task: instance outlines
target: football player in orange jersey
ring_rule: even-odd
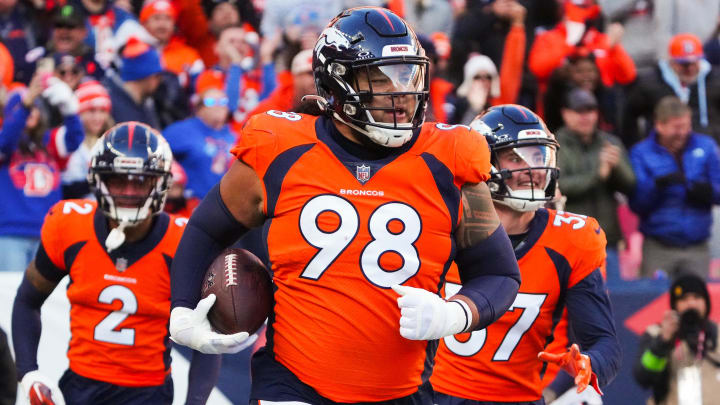
[[[12,317],[12,329],[18,375],[24,393],[32,404],[60,404],[64,401],[69,404],[172,404],[173,386],[170,374],[170,344],[167,326],[170,313],[170,267],[187,219],[162,213],[171,179],[170,172],[172,157],[168,144],[158,132],[143,123],[127,122],[112,127],[97,142],[91,153],[89,181],[97,200],[62,200],[47,213],[41,234],[41,243],[35,258],[28,267],[15,299]],[[71,338],[68,351],[69,367],[60,380],[58,387],[38,370],[37,351],[41,332],[40,307],[64,276],[70,277],[67,293],[71,306],[70,315]],[[219,372],[220,357],[194,352],[187,403],[205,403]]]
[[[559,172],[556,166],[557,143],[538,116],[526,108],[518,105],[500,105],[487,110],[473,121],[470,126],[485,135],[491,148],[493,172],[489,185],[496,210],[513,243],[520,268],[522,281],[517,297],[509,310],[496,322],[484,329],[467,335],[445,337],[438,348],[431,382],[435,391],[435,403],[439,405],[543,404],[541,378],[546,366],[543,361],[558,363],[574,377],[579,390],[584,390],[591,383],[599,392],[599,385],[606,385],[614,378],[619,368],[621,353],[615,330],[610,303],[600,271],[605,259],[605,235],[594,218],[543,208],[544,204],[553,199]],[[565,307],[582,352],[574,345],[567,353],[538,355],[552,339],[554,330]],[[449,274],[445,295],[453,295],[461,285],[458,275]]]
[[[233,151],[238,160],[192,214],[173,265],[170,331],[175,341],[209,352],[233,352],[248,339],[248,334],[218,335],[210,330],[206,316],[215,296],[198,301],[204,270],[219,252],[252,228],[263,225],[274,284],[274,309],[268,320],[267,345],[253,356],[251,401],[256,404],[333,404],[337,403],[432,404],[426,362],[438,338],[487,326],[501,315],[513,301],[519,284],[519,272],[510,241],[495,214],[486,181],[490,174],[489,149],[484,137],[466,127],[423,122],[428,94],[427,59],[412,29],[399,17],[383,8],[363,7],[342,11],[322,32],[314,49],[313,68],[322,113],[320,117],[272,110],[252,117],[245,126]],[[438,295],[448,269],[454,258],[465,286],[446,301]]]

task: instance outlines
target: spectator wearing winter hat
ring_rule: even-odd
[[[58,160],[75,150],[83,139],[82,125],[78,116],[78,101],[67,84],[54,77],[48,79],[38,71],[27,88],[12,95],[4,111],[5,121],[0,131],[0,205],[0,254],[0,270],[23,271],[34,256],[38,245],[43,219],[49,208],[61,199]],[[65,117],[64,129],[47,132],[37,101],[41,94],[53,105],[58,107]]]
[[[659,60],[665,60],[669,55],[667,44],[673,36],[682,33],[689,33],[697,37],[703,43],[709,39],[716,30],[720,13],[720,0],[685,0],[680,2],[664,0],[654,0],[653,5],[653,24],[655,31],[651,38],[645,38],[656,46],[656,53]]]
[[[502,54],[502,67],[499,73],[495,64],[489,56],[477,54],[471,55],[465,63],[463,71],[463,80],[456,92],[457,98],[451,101],[452,106],[447,111],[448,123],[455,124],[467,124],[479,113],[492,105],[513,103],[517,101],[521,86],[525,59],[526,39],[524,25],[526,10],[523,6],[514,3],[513,10],[511,14],[511,27],[506,36]]]
[[[452,124],[467,124],[476,116],[481,112],[492,105],[491,99],[500,97],[500,79],[495,65],[490,58],[484,55],[472,55],[465,64],[463,81],[456,91],[457,98],[451,101],[452,106],[448,118],[448,122]]]
[[[598,102],[592,92],[582,88],[575,88],[568,93],[561,112],[564,124],[555,133],[558,142],[562,145],[557,154],[557,162],[562,174],[558,181],[560,189],[567,199],[564,209],[567,211],[596,218],[605,233],[607,240],[606,252],[607,282],[612,283],[620,280],[618,252],[618,245],[622,238],[622,234],[617,214],[618,204],[615,193],[630,194],[635,184],[635,178],[628,155],[619,138],[598,128],[599,118]]]
[[[525,47],[525,39],[524,30],[511,30],[506,40],[503,55],[502,71],[498,74],[497,68],[490,58],[484,55],[472,55],[465,64],[463,81],[456,91],[457,98],[451,101],[452,106],[448,114],[448,123],[455,124],[467,124],[478,114],[493,105],[514,103],[518,96],[521,84]]]
[[[66,56],[72,56],[75,60],[75,64],[82,68],[85,74],[91,75],[98,80],[104,78],[104,71],[95,60],[95,53],[92,47],[84,42],[88,32],[85,21],[85,17],[78,5],[67,4],[57,9],[56,10],[52,20],[52,26],[51,35],[46,47],[46,54],[56,59],[56,69],[59,64],[59,59],[67,60]]]
[[[661,322],[649,326],[640,339],[638,354],[634,366],[634,375],[636,380],[642,387],[652,389],[653,397],[648,403],[663,405],[673,405],[682,404],[705,405],[715,404],[720,390],[720,381],[717,377],[718,365],[720,361],[720,347],[718,340],[718,325],[709,318],[711,310],[711,301],[707,286],[703,279],[691,273],[676,278],[669,289],[670,309],[664,312]],[[688,378],[688,370],[694,374],[694,378]]]
[[[79,63],[77,58],[69,54],[57,52],[51,55],[54,62],[54,68],[53,75],[67,84],[73,92],[76,89],[85,74],[83,67]],[[51,128],[56,128],[62,126],[64,121],[64,116],[59,110],[48,103],[48,101],[43,99],[43,114],[47,124]]]
[[[183,40],[175,34],[175,26],[177,18],[177,10],[170,0],[152,0],[143,7],[140,14],[140,21],[147,31],[157,40],[156,47],[160,53],[162,64],[166,70],[177,75],[183,88],[188,86],[196,76],[204,70],[205,66],[197,50],[185,44]]]
[[[161,128],[157,110],[152,96],[160,84],[160,74],[162,70],[159,54],[155,48],[135,38],[131,38],[122,51],[122,64],[119,70],[119,75],[109,76],[104,83],[109,93],[112,104],[111,115],[116,122],[135,121],[142,122],[156,128]]]
[[[58,163],[62,171],[61,176],[63,199],[82,198],[94,198],[90,191],[87,176],[90,163],[91,150],[100,136],[115,123],[110,115],[111,107],[111,101],[108,93],[98,81],[91,80],[81,83],[75,93],[79,101],[79,108],[78,112],[85,136],[79,148]]]
[[[232,162],[232,157],[229,152],[236,139],[228,124],[229,108],[229,100],[224,88],[223,74],[214,70],[209,70],[199,75],[196,82],[196,92],[195,97],[197,104],[194,116],[168,126],[163,133],[171,148],[174,157],[184,168],[188,176],[187,188],[191,196],[202,198],[214,185],[218,183]]]
[[[287,111],[299,111],[304,95],[317,95],[312,69],[312,49],[307,49],[300,52],[293,58],[290,71],[283,71],[279,73],[277,79],[278,85],[276,89],[252,111],[247,116],[247,120],[253,115],[270,110]]]
[[[668,44],[669,60],[660,60],[654,69],[641,76],[628,93],[626,110],[623,126],[623,135],[627,144],[631,144],[643,138],[652,128],[652,114],[656,105],[663,97],[673,95],[679,98],[692,109],[692,130],[712,135],[716,141],[720,141],[720,71],[714,69],[704,58],[702,45],[699,38],[692,34],[676,34]]]
[[[58,53],[53,53],[54,67],[54,75],[64,81],[71,89],[75,90],[78,86],[85,75],[85,70],[79,62],[79,59],[67,53]]]

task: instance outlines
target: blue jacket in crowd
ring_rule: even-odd
[[[16,94],[9,100],[5,110],[5,119],[0,130],[0,235],[39,238],[41,228],[45,215],[50,208],[61,199],[60,172],[57,162],[58,154],[67,155],[79,147],[84,137],[84,130],[78,115],[70,115],[64,118],[64,128],[57,131],[49,131],[44,135],[43,144],[47,148],[35,150],[30,153],[21,153],[18,146],[25,134],[25,126],[30,110],[22,105],[20,95]]]
[[[646,139],[636,144],[630,151],[630,160],[637,179],[636,187],[630,198],[630,208],[640,216],[640,230],[645,235],[674,246],[685,246],[704,242],[709,238],[712,222],[711,205],[701,207],[688,201],[688,188],[699,182],[711,183],[712,189],[712,204],[720,204],[720,167],[718,147],[714,140],[708,136],[692,132],[679,162],[666,148],[659,145],[657,141],[657,134],[653,131]],[[679,172],[684,175],[684,183],[679,182],[662,187],[657,186],[655,179]]]
[[[202,198],[222,177],[234,160],[233,156],[229,153],[235,142],[236,137],[227,124],[218,130],[209,127],[196,116],[185,120],[177,122],[167,127],[163,134],[170,146],[175,158],[185,170],[188,180],[186,188],[195,197]]]

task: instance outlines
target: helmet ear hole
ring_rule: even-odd
[[[357,108],[354,106],[350,104],[345,104],[343,108],[343,112],[347,115],[350,116],[354,116],[357,112]]]

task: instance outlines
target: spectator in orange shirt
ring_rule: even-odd
[[[593,55],[597,66],[602,84],[607,87],[617,84],[630,84],[637,76],[635,65],[620,43],[623,33],[623,28],[621,24],[617,23],[610,24],[605,34],[598,29],[602,19],[600,7],[595,0],[583,0],[579,2],[575,0],[564,0],[565,18],[551,30],[537,36],[530,51],[528,63],[530,71],[535,75],[538,80],[540,89],[538,100],[543,100],[544,93],[549,79],[552,72],[566,63],[568,57],[572,55]],[[542,107],[542,103],[538,103],[538,107]]]
[[[252,115],[270,110],[289,111],[299,111],[302,103],[303,96],[317,94],[314,80],[312,72],[312,49],[306,49],[296,54],[292,61],[290,71],[284,71],[279,73],[277,78],[278,86],[272,93],[253,110],[247,116],[248,120]]]
[[[140,14],[140,21],[145,28],[157,41],[156,47],[160,53],[163,66],[169,71],[177,75],[181,85],[187,88],[193,78],[203,71],[205,66],[197,50],[185,44],[185,42],[175,34],[175,25],[177,18],[177,12],[175,6],[168,0],[152,0],[143,7]]]
[[[205,66],[212,66],[218,63],[218,56],[215,52],[215,46],[221,33],[225,28],[237,26],[244,23],[244,29],[255,31],[259,28],[259,16],[250,1],[224,0],[174,0],[178,12],[177,25],[190,46],[194,47],[200,54]]]

